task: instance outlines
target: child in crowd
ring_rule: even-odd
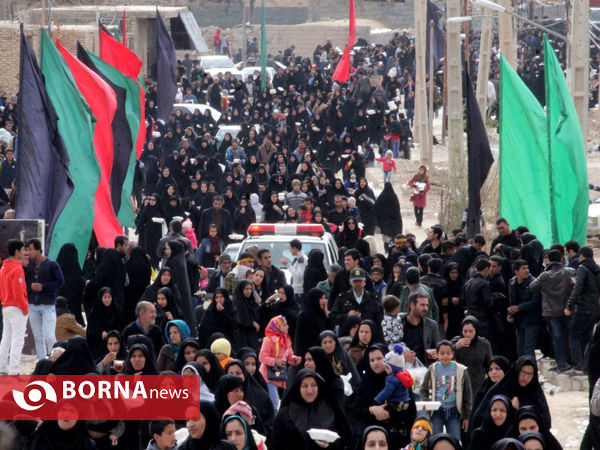
[[[375,160],[383,163],[384,183],[391,182],[392,171],[396,172],[397,171],[395,162],[393,158],[393,152],[390,150],[388,150],[385,155],[385,157],[377,158]]]
[[[301,357],[293,355],[292,344],[288,331],[289,326],[285,317],[280,315],[272,318],[266,328],[259,356],[260,365],[260,373],[267,382],[269,396],[272,402],[275,412],[278,408],[279,400],[279,395],[278,388],[285,390],[286,386],[287,368],[288,364],[293,365],[300,363]]]
[[[227,339],[223,338],[219,338],[214,341],[211,345],[210,350],[218,359],[223,369],[224,369],[228,362],[233,361],[231,360],[235,359],[230,356],[231,352],[231,344]]]
[[[395,344],[392,351],[388,352],[384,358],[384,367],[387,375],[384,388],[379,393],[374,400],[377,404],[387,403],[386,408],[390,414],[390,420],[394,422],[402,419],[401,415],[404,415],[407,411],[411,398],[409,389],[415,383],[410,373],[404,369],[405,361],[403,354],[403,346],[400,344]]]
[[[421,227],[423,219],[423,211],[426,206],[427,191],[429,191],[430,187],[429,179],[427,173],[427,167],[422,164],[419,168],[417,173],[407,184],[413,188],[413,193],[410,199],[413,204],[417,227]]]
[[[195,231],[192,224],[191,220],[188,217],[182,224],[182,230],[184,235],[190,242],[194,250],[198,248],[198,243]]]
[[[454,357],[454,346],[450,341],[442,340],[437,344],[437,356],[440,361],[431,365],[426,372],[420,391],[421,399],[425,401],[431,400],[441,402],[440,408],[432,414],[432,423],[434,434],[442,433],[445,425],[447,433],[451,434],[460,440],[461,434],[461,429],[466,432],[468,428],[468,418],[471,412],[472,400],[471,384],[466,366],[453,361]]]
[[[378,302],[381,305],[383,297],[386,293],[387,287],[387,283],[383,280],[384,276],[384,272],[382,267],[378,266],[373,266],[370,271],[373,283],[373,296]]]
[[[394,344],[401,343],[404,334],[400,314],[400,301],[395,295],[386,295],[383,299],[384,317],[382,321],[382,326],[385,342],[388,348],[393,348]]]
[[[147,450],[169,450],[177,448],[175,432],[176,431],[175,422],[172,420],[157,420],[149,422],[149,432],[152,438],[147,447]]]

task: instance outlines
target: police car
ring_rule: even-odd
[[[284,257],[291,262],[294,258],[289,249],[289,242],[296,237],[302,242],[302,251],[307,255],[313,249],[319,249],[324,255],[324,266],[326,267],[338,261],[338,247],[331,233],[326,232],[320,224],[284,224],[252,223],[248,229],[248,237],[244,239],[232,259],[236,261],[239,254],[243,253],[250,247],[255,246],[259,249],[268,249],[271,254],[273,264],[284,271],[287,282],[291,285],[291,277],[286,265],[281,265],[280,262]],[[227,253],[231,254],[226,248]]]

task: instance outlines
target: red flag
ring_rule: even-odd
[[[122,29],[122,42],[124,46],[127,46],[126,35],[126,12],[127,11],[123,10]]]
[[[122,234],[122,229],[115,215],[111,199],[110,177],[113,163],[114,151],[112,130],[111,126],[117,106],[116,95],[107,83],[70,53],[67,49],[57,42],[56,47],[62,55],[72,74],[78,88],[88,104],[96,120],[94,132],[94,145],[98,162],[100,166],[101,176],[95,197],[95,207],[94,230],[100,246],[110,248],[114,247],[114,239],[117,235]]]
[[[350,60],[350,53],[356,39],[356,20],[355,15],[354,0],[350,0],[350,14],[349,21],[350,23],[349,38],[343,54],[333,75],[332,79],[340,83],[344,83],[349,80],[351,67]]]
[[[129,77],[139,81],[138,79],[143,64],[136,54],[116,39],[101,26],[100,31],[100,55],[101,59],[108,63]],[[136,149],[137,158],[139,159],[142,153],[146,135],[145,116],[145,90],[140,82],[140,95],[141,113],[140,126],[135,147]]]

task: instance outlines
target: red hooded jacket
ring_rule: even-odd
[[[23,314],[27,315],[29,310],[28,300],[24,270],[21,261],[10,259],[3,262],[0,272],[0,302],[3,307],[15,306],[23,310]]]

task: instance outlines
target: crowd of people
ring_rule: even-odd
[[[259,73],[242,83],[226,73],[213,78],[190,62],[179,67],[182,100],[209,104],[223,113],[217,122],[207,114],[174,112],[166,123],[155,121],[156,85],[146,77],[148,138],[134,178],[137,243],[125,236],[116,236],[113,249],[92,244],[81,269],[75,245],[65,244],[54,262],[42,254],[40,240],[10,240],[0,273],[3,328],[0,346],[0,374],[19,374],[27,321],[33,332],[38,360],[33,374],[192,375],[201,377],[200,419],[186,421],[13,421],[1,424],[0,433],[13,436],[14,448],[47,449],[77,448],[170,449],[439,449],[562,449],[550,431],[551,415],[538,375],[536,351],[555,359],[557,372],[589,376],[592,407],[585,448],[600,447],[599,369],[600,332],[591,333],[600,316],[600,269],[591,250],[572,241],[545,249],[527,227],[513,228],[501,217],[495,223],[499,235],[489,244],[482,234],[467,239],[462,229],[446,230],[440,225],[431,226],[423,243],[404,230],[399,201],[391,182],[397,158],[409,156],[412,117],[414,49],[407,34],[398,34],[387,46],[363,45],[354,55],[352,82],[339,86],[330,80],[338,55],[329,43],[317,48],[313,60],[296,57],[290,47],[280,57],[288,67],[279,70],[263,92]],[[320,224],[339,244],[339,262],[324,266],[324,254],[316,248],[305,254],[300,239],[289,239],[288,280],[267,248],[249,248],[234,260],[224,251],[234,233],[245,235],[251,222]],[[421,227],[430,183],[424,165],[414,175],[401,173],[413,190],[415,226]],[[381,161],[385,184],[378,196],[369,185],[365,167]],[[240,133],[215,140],[219,125],[240,124]],[[338,435],[332,442],[312,437],[310,429],[326,429]],[[386,252],[376,253],[366,236],[382,235]],[[438,402],[431,414],[417,408],[417,402]],[[10,205],[18,188],[10,178],[11,193],[5,201]],[[5,117],[6,128],[13,120],[14,103]],[[187,428],[187,437],[176,443],[176,432]]]

